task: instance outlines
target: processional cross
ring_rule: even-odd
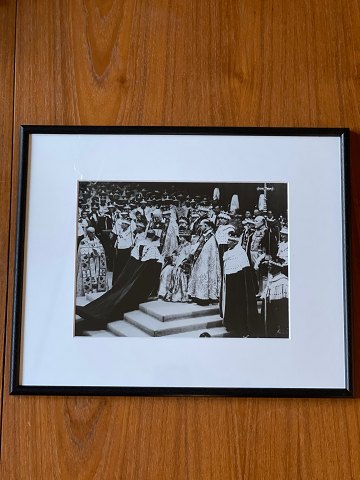
[[[272,191],[274,191],[274,187],[270,187],[266,186],[269,185],[266,183],[265,182],[263,187],[257,187],[257,191],[263,191],[263,194],[260,194],[259,201],[259,208],[260,210],[260,206],[261,196],[263,196],[263,205],[261,209],[262,211],[267,212],[267,192]]]

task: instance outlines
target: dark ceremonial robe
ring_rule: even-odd
[[[99,222],[99,218],[98,214],[93,212],[94,213],[90,213],[88,219],[89,217],[90,224],[95,230],[97,235],[99,232],[98,224]]]
[[[112,272],[113,266],[113,247],[116,240],[116,236],[112,236],[113,222],[112,218],[107,214],[103,215],[98,215],[98,227],[99,233],[98,235],[104,247],[107,261],[108,270]]]
[[[125,312],[136,310],[141,302],[145,302],[154,288],[154,285],[159,283],[160,274],[162,265],[155,259],[148,260],[144,262],[131,257],[122,271],[116,282],[110,290],[100,297],[84,307],[76,306],[76,314],[85,320],[78,325],[81,330],[100,330],[106,328],[106,324],[113,321],[122,319]]]
[[[285,338],[289,338],[288,300],[289,299],[285,298],[283,299],[271,302],[267,299],[265,304],[265,300],[262,301],[262,308],[261,315],[264,322],[266,321],[267,336],[270,337]]]
[[[99,214],[98,219],[98,227],[100,231],[106,230],[107,231],[111,231],[113,227],[113,221],[111,217],[108,214],[102,215]]]
[[[269,276],[268,282],[262,296],[262,310],[261,314],[266,328],[267,337],[278,337],[289,338],[289,322],[288,299],[288,278],[282,273],[280,272],[276,274]]]
[[[116,240],[114,246],[113,276],[112,281],[114,285],[117,279],[130,257],[131,252],[134,242],[134,234],[132,226],[130,226],[126,229],[122,228],[121,219],[116,221],[113,229],[113,233],[116,237]]]
[[[239,243],[237,246],[232,249],[225,252],[224,257],[224,270],[221,301],[222,299],[222,304],[221,313],[224,325],[233,337],[260,337],[264,336],[263,324],[258,313],[256,295],[257,287],[246,253]]]
[[[260,254],[264,252],[272,256],[272,257],[276,256],[277,250],[277,240],[273,232],[269,229],[265,227],[253,231],[249,236],[247,247],[247,252],[252,266],[254,266],[256,260]]]

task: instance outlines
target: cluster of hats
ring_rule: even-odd
[[[115,204],[122,205],[126,203],[140,204],[145,205],[149,203],[163,205],[168,205],[175,202],[184,202],[189,205],[201,204],[207,206],[210,202],[207,196],[196,195],[193,199],[187,192],[175,191],[175,185],[171,186],[172,194],[166,191],[152,190],[151,191],[145,188],[140,189],[140,185],[126,184],[119,185],[115,183],[101,182],[84,182],[80,187],[79,201],[88,201],[93,194],[92,200],[97,203],[109,201]]]

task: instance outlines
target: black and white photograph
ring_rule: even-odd
[[[122,182],[80,181],[78,187],[76,262],[75,336],[102,337],[123,337],[272,338],[276,339],[289,338],[289,261],[288,188],[286,183],[247,182],[237,183]]]
[[[209,127],[116,127],[22,126],[18,200],[11,389],[12,393],[142,395],[351,396],[351,333],[349,284],[348,201],[348,131],[344,129],[313,129]]]

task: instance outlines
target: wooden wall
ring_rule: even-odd
[[[13,208],[10,222],[9,207],[16,199],[19,124],[270,126],[346,126],[352,128],[352,175],[354,292],[360,287],[359,268],[359,160],[360,142],[356,134],[360,129],[360,0],[0,0],[0,219],[0,351],[2,375],[1,468],[4,479],[201,479],[265,479],[344,480],[360,478],[360,400],[177,398],[69,398],[9,397],[9,364],[15,216]],[[355,324],[359,315],[359,300],[354,300]],[[359,344],[359,328],[355,326],[355,344]],[[321,216],[314,205],[313,215]]]

